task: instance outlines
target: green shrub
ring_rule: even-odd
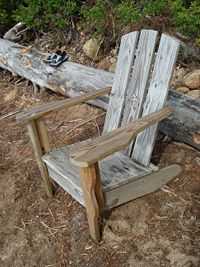
[[[125,0],[127,1],[122,1],[118,6],[117,4],[116,10],[115,8],[117,18],[118,18],[122,25],[126,25],[137,22],[140,20],[141,16],[139,9],[137,7],[134,2],[130,0]]]
[[[95,30],[97,34],[103,34],[106,28],[108,20],[107,16],[110,14],[111,10],[107,3],[108,2],[106,2],[102,0],[97,0],[95,4],[92,6],[83,6],[81,12],[82,15],[86,22],[89,27],[94,29]],[[108,10],[109,7],[109,12]]]
[[[110,39],[114,40],[123,28],[125,26],[134,24],[138,22],[142,24],[142,20],[144,17],[151,16],[151,20],[149,20],[149,24],[151,24],[154,16],[161,16],[166,17],[170,27],[173,26],[179,31],[186,35],[190,36],[195,39],[197,43],[200,43],[200,0],[95,0],[86,0],[88,1],[75,0],[0,0],[0,26],[5,28],[10,26],[16,22],[23,21],[29,26],[39,30],[60,29],[64,29],[69,26],[72,22],[80,20],[79,21],[85,24],[86,28],[99,35],[110,36]]]
[[[14,11],[15,11],[17,7],[22,1],[18,0],[17,1],[11,0],[0,0],[0,24],[1,28],[7,28],[11,26],[14,22],[12,15]]]
[[[38,29],[49,29],[49,27],[63,29],[70,23],[73,16],[78,15],[79,8],[78,7],[78,2],[80,1],[70,0],[66,1],[62,0],[25,0],[23,4],[18,9],[15,14],[15,21],[21,21],[25,22],[29,26],[34,27]]]
[[[161,15],[166,14],[166,13],[168,10],[168,2],[170,1],[166,0],[151,0],[149,1],[145,1],[145,4],[143,9],[143,13],[146,15],[153,16],[157,16]]]
[[[190,36],[195,36],[200,39],[200,3],[198,0],[196,1],[189,1],[177,0],[171,2],[172,17],[176,27],[183,33]]]

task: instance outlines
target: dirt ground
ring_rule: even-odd
[[[39,171],[36,164],[26,130],[24,126],[17,125],[13,117],[0,120],[0,254],[0,267],[20,267],[24,266],[31,267],[62,267],[66,266],[79,267],[120,267],[185,267],[200,266],[200,153],[185,145],[163,139],[157,142],[153,157],[153,161],[164,167],[171,163],[178,163],[182,165],[184,171],[168,185],[157,192],[131,202],[113,210],[110,217],[106,222],[103,234],[103,240],[99,245],[95,244],[90,240],[86,218],[84,209],[59,187],[52,199],[47,198],[44,191]],[[71,143],[91,136],[98,135],[102,127],[104,112],[86,105],[82,105],[68,110],[64,110],[48,116],[46,120],[50,135],[51,143],[53,147]],[[0,116],[32,105],[63,98],[48,92],[44,92],[34,97],[32,87],[25,81],[0,71]]]

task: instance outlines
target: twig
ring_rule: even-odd
[[[96,121],[97,118],[101,117],[106,113],[104,112],[99,115],[93,118],[87,120],[79,124],[74,127],[69,131],[65,134],[70,135],[73,131],[82,126],[83,126],[88,123],[94,120]]]
[[[19,110],[5,114],[0,117],[0,120],[2,120],[6,118],[10,117],[22,111],[20,110]]]

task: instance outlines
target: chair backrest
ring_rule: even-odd
[[[114,81],[112,89],[104,127],[104,132],[108,132],[146,115],[159,110],[164,106],[168,92],[169,85],[178,53],[179,41],[165,34],[162,34],[160,39],[159,46],[157,46],[158,32],[151,30],[143,30],[140,32],[133,32],[123,36],[121,42],[117,63]],[[143,165],[148,166],[150,162],[151,156],[155,141],[158,125],[150,127],[139,134],[126,151],[131,158]]]

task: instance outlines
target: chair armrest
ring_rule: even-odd
[[[102,136],[96,138],[85,143],[80,143],[80,146],[75,147],[76,151],[71,150],[70,155],[70,161],[75,165],[81,167],[87,167],[108,156],[127,147],[132,140],[132,138],[142,131],[146,128],[160,121],[171,114],[172,108],[166,107],[157,112],[155,112],[142,118],[130,123],[125,127],[116,129]]]
[[[16,117],[17,122],[22,123],[27,123],[27,122],[32,120],[37,119],[53,111],[57,111],[63,108],[68,108],[73,106],[96,98],[110,93],[111,89],[112,88],[105,88],[103,89],[97,90],[96,92],[92,92],[76,97],[70,99],[66,99],[49,103],[43,104],[32,108],[26,111],[23,111],[19,113]]]

